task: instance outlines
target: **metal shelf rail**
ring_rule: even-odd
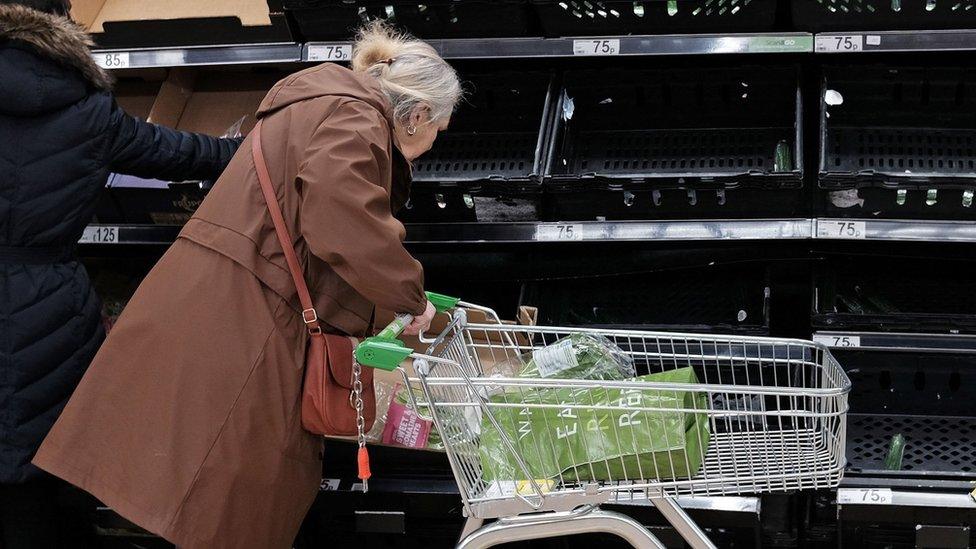
[[[107,69],[126,69],[195,66],[238,65],[297,62],[303,60],[303,47],[296,43],[272,43],[264,44],[224,45],[116,50],[96,50],[91,53],[100,66]]]
[[[427,40],[446,59],[530,58],[616,56],[681,55],[765,53],[809,53],[813,51],[814,35],[807,33],[777,33],[771,34],[623,36],[604,37],[445,39]],[[298,62],[347,61],[351,59],[352,43],[348,41],[329,42],[229,45],[119,50],[96,50],[92,53],[99,64],[108,69]]]
[[[871,351],[900,351],[954,353],[976,353],[976,335],[954,334],[896,333],[882,332],[838,331],[820,331],[813,334],[813,340],[834,349],[853,349]]]
[[[740,220],[600,221],[561,223],[436,223],[407,225],[407,243],[506,243],[563,242],[775,240],[861,240],[976,243],[976,223],[957,221],[872,220],[808,218],[790,219]],[[89,225],[80,241],[81,244],[138,244],[171,244],[181,228],[176,226],[158,225],[122,225]]]

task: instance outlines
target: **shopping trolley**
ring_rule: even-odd
[[[406,386],[419,385],[418,396],[409,391],[415,411],[429,415],[440,434],[463,501],[466,522],[458,548],[481,548],[508,542],[593,532],[616,534],[635,547],[664,547],[653,535],[630,517],[598,508],[602,504],[648,499],[693,548],[715,547],[675,501],[677,497],[715,496],[832,488],[839,485],[845,466],[845,436],[850,380],[825,346],[803,340],[501,324],[493,310],[431,294],[438,311],[453,310],[447,327],[434,338],[422,340],[430,346],[426,353],[414,353],[393,338],[412,320],[402,316],[378,336],[356,347],[356,357],[359,364],[391,370],[412,357],[416,379],[400,368]],[[549,452],[566,454],[548,437],[533,437],[529,453],[517,433],[498,418],[510,418],[513,411],[542,414],[530,428],[566,428],[566,423],[547,419],[554,417],[611,417],[602,428],[608,437],[628,436],[618,420],[660,422],[684,415],[707,421],[707,429],[684,441],[684,452],[661,452],[652,460],[613,458],[585,448],[573,466],[547,478],[538,478],[539,465],[526,459],[554,462]],[[578,333],[605,336],[631,358],[639,373],[649,374],[693,368],[697,383],[669,383],[488,376],[488,366],[505,363]],[[490,428],[497,431],[491,438],[515,471],[514,478],[499,479],[484,467],[482,440]],[[670,397],[596,402],[592,390]],[[482,312],[490,321],[469,324],[468,309]]]

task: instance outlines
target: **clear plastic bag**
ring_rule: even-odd
[[[576,333],[560,339],[550,345],[534,350],[515,359],[519,363],[516,369],[518,377],[536,377],[574,379],[609,380],[621,380],[637,377],[632,358],[606,337],[594,334]]]

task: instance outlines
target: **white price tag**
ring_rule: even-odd
[[[324,44],[310,44],[308,47],[308,61],[318,61],[322,62],[329,61],[349,61],[352,57],[352,45],[347,44],[343,45],[335,44],[328,45]]]
[[[556,224],[554,225],[541,225],[537,226],[535,237],[535,241],[579,241],[583,240],[583,228],[581,224]]]
[[[324,478],[321,480],[320,491],[338,491],[340,483],[340,479],[334,479]]]
[[[573,52],[575,56],[597,56],[618,55],[620,52],[620,39],[584,39],[582,40],[574,40],[573,45]]]
[[[892,502],[892,489],[870,488],[859,488],[855,489],[838,489],[837,504],[883,505],[890,505]]]
[[[860,336],[840,335],[835,335],[815,334],[812,339],[816,343],[820,343],[833,348],[857,348],[861,346],[861,341]]]
[[[568,369],[578,368],[579,364],[573,347],[573,343],[569,338],[562,341],[533,351],[532,356],[541,377],[549,377]]]
[[[815,51],[823,53],[836,53],[859,52],[863,50],[864,40],[864,35],[818,35],[815,39]]]
[[[84,244],[117,244],[119,241],[119,227],[115,226],[88,226],[85,229],[79,243]]]
[[[865,239],[867,234],[867,223],[863,221],[823,220],[817,221],[817,237],[828,239]]]
[[[120,69],[129,68],[130,64],[130,52],[100,52],[93,54],[98,65],[105,69]]]

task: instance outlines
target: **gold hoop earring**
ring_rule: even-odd
[[[406,131],[407,135],[412,136],[414,136],[417,132],[417,128],[414,126],[407,126]]]

